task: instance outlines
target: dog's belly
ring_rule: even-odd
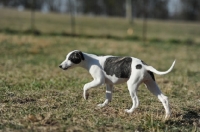
[[[127,82],[128,78],[119,78],[114,75],[113,76],[107,75],[105,73],[105,83],[110,84],[120,84],[126,82]]]

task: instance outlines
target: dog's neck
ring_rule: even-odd
[[[99,63],[98,56],[97,56],[93,54],[91,54],[83,53],[84,59],[85,60],[82,60],[81,64],[80,62],[80,67],[81,67],[89,71],[89,69],[90,69],[92,65],[99,65]]]

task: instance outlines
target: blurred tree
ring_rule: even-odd
[[[97,15],[101,15],[103,12],[103,8],[101,7],[105,5],[101,5],[103,4],[103,0],[97,0],[99,1],[91,0],[80,0],[81,3],[83,8],[83,13],[92,14]]]
[[[168,0],[146,0],[146,1],[148,4],[149,5],[145,7],[145,9],[147,12],[146,16],[147,15],[150,18],[157,18],[164,19],[168,18],[168,10],[167,6]],[[133,0],[132,4],[133,8],[133,11],[134,17],[145,17],[143,16],[144,14],[144,10],[143,5],[144,7],[144,2],[141,0]]]
[[[168,0],[150,0],[149,3],[149,12],[152,12],[147,15],[152,18],[157,18],[164,19],[168,18],[168,10],[167,6]]]
[[[60,11],[61,1],[62,0],[42,0],[47,3],[50,9],[50,11],[55,12],[59,12]]]
[[[200,0],[181,0],[183,5],[182,17],[187,20],[200,20]]]
[[[71,35],[75,35],[75,1],[73,0],[69,0],[70,16],[71,16]]]
[[[106,14],[110,16],[125,16],[125,1],[121,0],[103,0],[103,1],[105,5]]]
[[[15,7],[21,5],[25,7],[27,9],[31,9],[32,7],[32,0],[0,0],[0,4],[1,3],[6,6],[11,6]],[[42,3],[45,1],[43,0],[35,0],[35,9],[41,9]]]
[[[35,30],[35,4],[36,0],[31,0],[31,31],[34,32]]]
[[[126,0],[76,0],[76,9],[79,13],[88,14],[98,15],[117,16],[125,16],[126,14]],[[177,0],[179,3],[181,9],[180,12],[177,17],[181,19],[192,20],[200,20],[200,0]],[[145,0],[149,3],[147,7],[146,6],[147,14],[148,18],[152,18],[165,19],[170,18],[169,13],[169,1],[171,0]],[[44,3],[47,5],[49,10],[52,11],[57,12],[61,12],[61,5],[63,10],[64,7],[64,12],[70,12],[70,8],[67,4],[63,4],[63,2],[66,3],[70,1],[71,0],[35,0],[35,10],[39,10],[43,7]],[[0,4],[4,4],[2,5],[7,6],[13,7],[22,6],[27,9],[31,9],[32,7],[32,1],[30,0],[0,0]],[[141,0],[127,0],[132,2],[132,13],[133,17],[138,17],[142,18],[144,17],[143,8],[143,1]]]
[[[78,0],[82,3],[83,9],[83,13],[89,14],[100,15],[117,16],[124,16],[125,14],[125,1],[119,0],[96,0],[98,1],[90,0]]]
[[[147,43],[146,42],[147,34],[147,21],[148,13],[149,1],[143,0],[142,0],[143,4],[143,10],[142,8],[143,12],[143,25],[142,29],[143,27],[142,36],[143,44]]]
[[[8,4],[11,0],[0,0],[0,3],[7,6]]]

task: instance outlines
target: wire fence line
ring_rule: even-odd
[[[167,1],[163,0],[150,1],[142,0],[134,0],[118,1],[111,3],[109,7],[107,2],[103,0],[95,1],[89,3],[90,0],[56,0],[31,0],[27,1],[17,0],[16,1],[10,0],[5,1],[7,2],[1,2],[4,0],[0,0],[0,6],[2,3],[5,5],[0,7],[1,11],[0,15],[7,12],[5,12],[6,7],[17,7],[18,12],[14,11],[16,15],[13,21],[19,21],[19,27],[14,27],[14,24],[8,26],[4,29],[2,23],[0,27],[1,32],[3,31],[13,33],[32,33],[38,35],[42,34],[47,35],[79,36],[90,37],[112,38],[119,39],[127,38],[133,40],[141,40],[145,43],[148,39],[149,35],[148,32],[153,33],[149,30],[150,26],[148,26],[150,18],[159,18],[159,15],[163,16],[159,19],[163,19],[165,20],[169,18],[166,12]],[[109,20],[110,16],[120,16],[120,20],[118,19],[119,22]],[[24,21],[25,19],[22,15],[25,11],[28,18],[29,16],[31,21]],[[83,21],[80,16],[85,15],[90,16],[89,19]],[[151,40],[158,41],[162,41],[162,38],[156,36]],[[97,19],[96,15],[101,16],[104,20]],[[155,10],[152,9],[157,6],[159,6],[163,6]],[[41,13],[37,12],[42,11],[45,15],[41,16]],[[54,19],[51,18],[52,12],[54,15]],[[140,19],[139,25],[137,22],[139,17]],[[155,11],[161,13],[156,15]],[[61,11],[61,15],[56,14]],[[5,18],[1,15],[2,20]],[[59,18],[55,16],[63,16]],[[46,17],[45,21],[42,17]],[[188,40],[193,40],[188,37]],[[94,21],[91,24],[90,21]],[[44,27],[48,27],[45,30]],[[60,21],[57,19],[62,19]],[[16,16],[19,16],[18,19]],[[115,10],[119,10],[118,12]],[[47,13],[50,11],[51,13]],[[8,22],[4,22],[4,24]],[[8,3],[11,2],[12,4]]]

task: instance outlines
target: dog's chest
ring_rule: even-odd
[[[104,63],[103,69],[104,69],[106,75],[113,76],[116,78],[120,78],[127,79],[129,78],[131,74],[131,70],[132,58],[130,57],[110,57],[106,58],[106,59]]]

